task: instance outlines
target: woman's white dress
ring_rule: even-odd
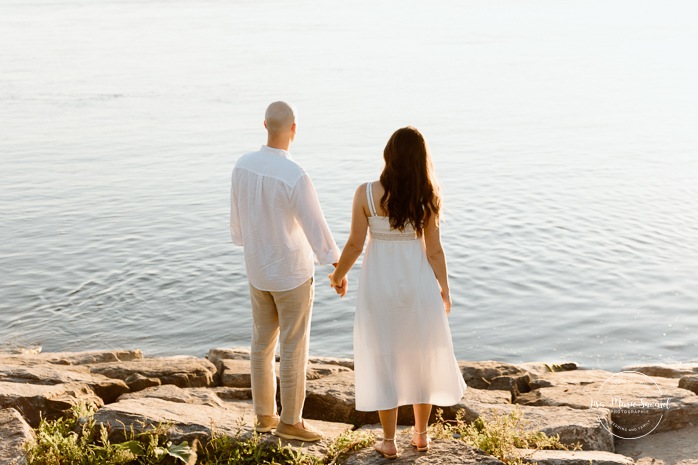
[[[391,229],[388,217],[377,216],[370,183],[367,183],[367,195],[372,216],[369,219],[369,238],[361,270],[355,319],[354,339],[356,406],[359,411],[387,410],[402,405],[425,403],[448,407],[459,402],[466,388],[454,354],[450,329],[436,278],[426,256],[424,240],[416,236],[414,229],[409,226],[403,231]]]

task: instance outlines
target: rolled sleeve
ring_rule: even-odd
[[[234,174],[231,182],[230,205],[230,229],[232,241],[236,246],[243,246],[243,237],[240,223],[240,219],[238,201],[235,191],[234,178]]]
[[[313,251],[317,263],[324,265],[338,263],[340,252],[325,219],[314,187],[308,175],[304,173],[294,185],[291,196],[291,205],[295,215]]]

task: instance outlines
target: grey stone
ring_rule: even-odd
[[[217,373],[216,368],[209,360],[192,357],[165,357],[161,358],[149,358],[127,362],[117,362],[88,365],[89,369],[94,373],[102,374],[111,378],[125,380],[136,374],[146,378],[157,379],[163,384],[173,384],[179,387],[203,387],[215,385]]]
[[[109,378],[99,374],[93,374],[85,366],[63,366],[46,363],[29,362],[25,364],[0,363],[0,381],[19,383],[25,383],[41,385],[50,385],[70,383],[83,383],[90,387],[106,404],[114,401],[121,395],[129,391],[129,387],[123,381]]]
[[[572,446],[578,443],[586,450],[614,451],[614,442],[610,423],[611,417],[608,409],[593,409],[582,411],[568,407],[535,407],[506,404],[483,404],[473,402],[462,404],[464,414],[463,419],[467,422],[471,422],[481,417],[488,420],[509,415],[513,412],[520,412],[523,427],[527,431],[540,431],[549,436],[559,435],[561,443]]]
[[[694,375],[690,376],[686,376],[682,377],[679,381],[679,387],[690,391],[694,393],[694,394],[698,394],[698,375]]]
[[[222,400],[226,401],[229,400],[252,400],[252,392],[250,388],[242,388],[220,387],[216,387],[214,388],[208,388],[213,392]]]
[[[616,439],[616,452],[634,458],[636,465],[698,465],[698,424],[675,431],[663,432],[635,439]]]
[[[14,409],[0,409],[0,464],[9,465],[21,465],[27,462],[24,450],[25,445],[34,440],[34,432],[19,413]]]
[[[553,450],[519,450],[522,460],[527,463],[534,463],[540,465],[633,465],[634,461],[629,457],[615,453],[604,451],[575,451]]]
[[[247,388],[251,388],[251,369],[249,360],[223,359],[218,362],[219,366],[220,380],[220,385],[228,387]]]
[[[186,403],[200,405],[207,405],[213,407],[224,407],[223,402],[212,389],[206,388],[180,388],[174,385],[162,385],[144,389],[140,391],[126,394],[120,397],[118,401],[123,401],[131,399],[152,398],[160,399],[178,403]]]
[[[35,385],[0,381],[0,408],[13,408],[20,412],[28,423],[33,427],[38,427],[41,417],[51,420],[64,416],[75,406],[82,404],[97,408],[104,405],[103,401],[84,383],[68,383],[52,385]]]
[[[345,366],[339,364],[323,363],[310,363],[307,368],[306,377],[307,380],[314,380],[319,379],[324,377],[342,372],[346,372],[353,373],[352,369]]]
[[[515,364],[533,376],[554,372],[571,371],[579,368],[578,364],[574,362],[563,362],[557,363],[549,362],[527,362],[525,363]]]
[[[614,433],[622,437],[630,437],[642,435],[655,426],[653,433],[681,428],[698,423],[698,396],[687,390],[676,387],[678,380],[643,376],[638,374],[618,373],[613,379],[581,385],[559,385],[537,389],[517,397],[516,403],[533,406],[567,406],[578,409],[587,409],[593,407],[605,407],[610,409]],[[619,408],[618,400],[622,401],[625,408]],[[631,403],[635,403],[636,407],[627,408]]]
[[[81,365],[111,362],[122,362],[142,359],[143,355],[141,351],[137,350],[120,350],[98,351],[76,352],[63,352],[31,353],[11,355],[0,355],[0,361],[14,363],[18,362],[23,363],[48,363],[60,365]]]
[[[170,439],[176,442],[185,441],[191,442],[195,439],[206,442],[214,431],[218,434],[231,436],[250,437],[255,418],[251,402],[225,402],[222,407],[171,401],[153,397],[143,397],[126,399],[107,406],[96,412],[95,419],[100,424],[108,425],[111,437],[115,440],[122,439],[132,426],[136,432],[144,431],[158,424],[169,424],[170,428],[167,433]],[[302,450],[306,453],[321,456],[325,454],[331,441],[342,433],[351,429],[351,425],[338,423],[310,422],[326,435],[326,439],[316,444],[303,445]],[[270,434],[265,434],[263,440],[278,443],[279,438]],[[302,446],[299,441],[282,441],[282,445],[290,444],[296,447]],[[151,389],[163,389],[164,387]]]
[[[527,371],[515,365],[502,362],[492,361],[481,361],[477,362],[469,361],[459,361],[459,366],[463,375],[464,380],[469,387],[477,389],[488,389],[495,379],[497,379],[492,389],[500,387],[510,391],[514,395],[529,391],[528,384],[530,380],[530,376]],[[512,381],[506,382],[507,377]]]
[[[157,378],[149,378],[142,375],[138,373],[135,373],[128,376],[124,381],[133,392],[142,390],[150,387],[159,386],[162,384],[161,380]]]
[[[538,389],[544,387],[548,387],[562,385],[581,385],[590,384],[594,382],[604,382],[615,374],[609,371],[599,370],[595,370],[577,369],[579,370],[552,372],[538,374],[533,378],[529,384],[531,389]]]
[[[622,371],[633,371],[642,373],[651,376],[670,378],[680,378],[687,375],[698,374],[698,364],[694,363],[678,363],[676,364],[659,364],[637,365],[627,366],[622,368]]]
[[[306,396],[303,414],[304,418],[314,419],[332,422],[347,422],[357,426],[379,422],[378,412],[364,412],[355,410],[355,399],[354,376],[353,372],[341,372],[316,380],[308,381],[306,387]],[[401,406],[398,410],[398,424],[405,425],[414,423],[414,414],[411,406]],[[449,420],[453,418],[451,410],[447,408],[445,418]],[[436,412],[436,407],[432,411],[431,421],[435,420]]]
[[[325,365],[336,365],[344,367],[354,371],[354,360],[349,358],[326,357],[312,356],[308,358],[310,364]]]
[[[342,462],[345,465],[375,465],[388,463],[397,465],[416,464],[445,465],[505,465],[501,461],[458,440],[447,440],[437,439],[432,441],[429,452],[417,452],[415,448],[410,446],[411,437],[409,428],[399,428],[396,437],[396,443],[399,453],[399,458],[392,460],[385,459],[371,447],[363,449],[353,453]],[[373,433],[379,441],[382,437],[380,425],[366,425],[359,430]]]

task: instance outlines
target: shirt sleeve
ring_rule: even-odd
[[[234,179],[234,171],[231,180],[230,207],[230,229],[232,241],[236,246],[243,246],[243,240],[240,222],[238,201],[235,190]]]
[[[340,253],[329,227],[325,219],[314,187],[308,175],[304,173],[294,186],[291,195],[291,207],[314,253],[317,262],[323,265],[337,263],[339,259]]]

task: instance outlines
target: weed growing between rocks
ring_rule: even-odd
[[[496,457],[508,465],[524,465],[518,449],[532,449],[581,450],[581,444],[570,446],[561,443],[559,435],[549,436],[542,432],[530,431],[525,430],[526,423],[519,410],[514,410],[507,415],[498,416],[488,419],[481,417],[470,423],[466,423],[463,418],[464,414],[463,409],[458,412],[454,421],[447,421],[443,419],[443,410],[437,409],[437,420],[429,429],[430,433],[434,438],[449,439],[456,438],[488,454]]]
[[[73,408],[70,416],[50,421],[42,419],[35,433],[35,441],[29,443],[26,448],[27,458],[27,465],[64,465],[145,464],[161,464],[165,465],[178,464],[194,465],[197,459],[196,444],[189,446],[186,441],[180,444],[174,444],[166,438],[167,425],[157,425],[144,432],[136,433],[131,427],[124,442],[114,443],[110,442],[108,429],[103,425],[97,425],[94,419],[94,409],[83,406]]]
[[[35,431],[36,440],[26,446],[27,465],[149,465],[153,464],[170,465],[238,465],[251,464],[274,465],[336,465],[351,452],[371,445],[375,439],[371,433],[352,431],[342,434],[328,446],[326,455],[321,458],[306,454],[290,445],[282,446],[281,442],[265,441],[263,436],[255,432],[247,433],[241,419],[240,428],[231,436],[214,433],[210,441],[197,452],[197,442],[189,446],[186,441],[176,445],[167,439],[169,425],[153,425],[141,432],[136,432],[132,426],[127,432],[125,442],[111,443],[108,428],[94,421],[94,410],[83,406],[72,409],[70,416],[50,421],[42,419]]]

